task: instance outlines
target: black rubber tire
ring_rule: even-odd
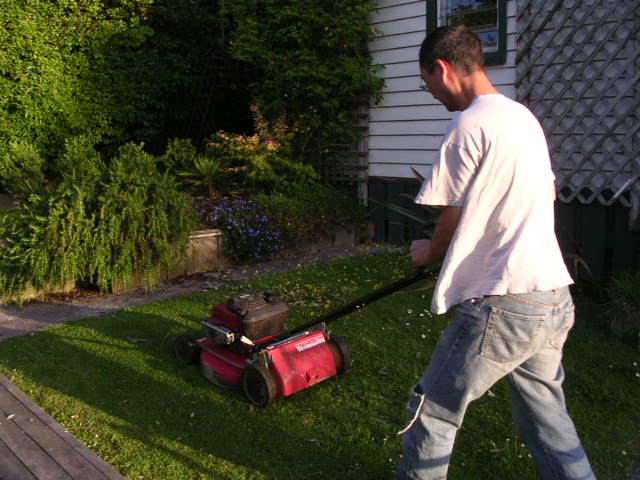
[[[351,369],[352,363],[352,358],[345,341],[339,336],[333,334],[328,337],[328,344],[335,361],[337,374],[347,373]]]
[[[194,363],[199,359],[200,351],[200,346],[195,341],[194,337],[190,335],[182,335],[177,337],[174,343],[174,351],[178,362],[182,365],[190,365]]]
[[[246,367],[243,372],[242,379],[242,389],[248,401],[254,406],[262,408],[267,407],[272,404],[278,395],[276,384],[272,374],[266,366],[257,362]]]

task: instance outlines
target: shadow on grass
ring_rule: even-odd
[[[305,391],[265,409],[253,409],[239,391],[216,388],[200,376],[197,367],[177,367],[173,352],[173,339],[178,335],[198,328],[202,317],[188,314],[174,319],[161,314],[122,311],[97,319],[82,320],[39,333],[26,339],[14,339],[0,354],[4,366],[19,371],[16,383],[21,388],[44,388],[37,402],[112,465],[131,479],[143,474],[145,478],[210,478],[234,480],[241,478],[385,478],[390,471],[381,459],[368,457],[362,443],[350,444],[328,409]],[[64,405],[70,398],[82,413],[86,405],[101,412],[88,419],[80,412],[75,420],[56,415],[69,410]],[[94,439],[92,424],[106,424],[112,439]],[[134,458],[127,458],[127,450],[137,444]],[[49,394],[47,390],[58,392],[64,396]]]
[[[172,349],[173,339],[180,334],[197,331],[212,305],[235,293],[229,290],[190,295],[48,329],[34,336],[0,342],[0,367],[10,375],[15,368],[16,384],[106,460],[130,478],[165,479],[380,479],[391,478],[401,447],[395,432],[404,426],[403,406],[409,389],[427,363],[446,317],[426,318],[417,304],[426,308],[428,301],[420,292],[392,296],[333,325],[334,331],[345,339],[354,357],[354,371],[280,400],[268,409],[252,409],[240,393],[215,387],[201,377],[197,367],[177,368]],[[637,448],[639,384],[640,368],[636,349],[589,324],[592,315],[579,301],[578,320],[565,349],[566,393],[571,413],[599,478],[618,479],[640,458]],[[453,454],[450,479],[491,478],[522,480],[536,478],[533,463],[516,438],[510,415],[508,394],[502,383],[470,407]],[[365,279],[374,279],[374,259],[367,259],[364,275],[347,263],[319,267],[317,277],[296,273],[237,288],[263,290],[276,285],[293,299],[331,296],[341,303],[345,287],[355,297]],[[295,308],[290,313],[292,323],[307,321],[313,309]],[[378,266],[388,284],[388,262],[385,256]],[[307,284],[332,286],[333,290],[321,290]],[[96,425],[107,425],[95,439]]]

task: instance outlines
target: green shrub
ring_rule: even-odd
[[[186,139],[174,138],[169,141],[164,154],[159,159],[159,163],[164,171],[178,172],[186,166],[192,164],[198,153],[198,151],[190,139]]]
[[[171,175],[159,173],[154,157],[144,152],[140,146],[129,144],[121,148],[117,156],[106,162],[95,150],[91,139],[80,137],[67,142],[65,154],[56,162],[62,180],[44,186],[39,192],[24,196],[16,209],[0,214],[0,236],[4,241],[0,248],[0,296],[5,299],[16,298],[29,287],[37,289],[62,287],[78,282],[89,283],[105,291],[135,274],[142,274],[146,287],[151,288],[156,280],[152,273],[157,265],[171,265],[194,225],[193,210]]]
[[[185,242],[194,225],[193,210],[172,176],[167,173],[162,174],[158,171],[155,158],[142,150],[140,146],[129,144],[121,148],[118,156],[112,160],[106,173],[106,183],[97,199],[96,211],[95,252],[91,275],[100,289],[106,289],[137,272],[143,273],[147,286],[154,284],[153,269],[158,264],[169,266],[173,264],[175,253],[175,242]]]
[[[201,194],[203,186],[209,198],[214,198],[222,193],[229,193],[225,180],[226,166],[228,158],[213,148],[206,148],[203,153],[195,147],[190,139],[183,139],[175,138],[169,142],[165,154],[160,157],[159,161],[164,171],[175,173],[182,182],[191,187],[191,193],[197,196]]]
[[[223,160],[228,169],[226,193],[230,193],[235,188],[245,193],[258,193],[287,192],[291,190],[292,185],[314,183],[319,177],[312,166],[295,159],[292,155],[292,142],[294,137],[282,116],[271,122],[265,119],[257,106],[253,105],[250,108],[252,114],[255,132],[252,136],[234,134],[221,131],[216,132],[206,145],[206,154]]]
[[[606,314],[610,328],[615,333],[619,335],[631,335],[640,336],[640,271],[634,272],[625,272],[613,277],[610,281],[605,290],[608,298],[608,307],[606,310]]]
[[[317,183],[292,185],[290,193],[256,194],[250,201],[241,199],[201,202],[197,209],[198,219],[201,225],[220,229],[223,233],[225,254],[231,260],[236,263],[263,261],[284,250],[293,251],[331,235],[338,226],[359,226],[362,222],[362,211],[355,203],[329,185]]]
[[[300,183],[305,184],[317,181],[318,176],[312,166],[293,159],[281,145],[271,138],[261,138],[258,134],[247,136],[222,132],[217,132],[208,142],[205,154],[214,158],[223,159],[224,165],[228,166],[226,180],[225,193],[231,193],[237,190],[246,193],[268,192],[285,192],[290,190],[292,185]]]
[[[170,141],[162,161],[168,169],[176,171],[185,183],[195,186],[194,193],[201,193],[198,189],[205,186],[209,198],[244,195],[257,193],[288,192],[298,183],[306,184],[316,182],[319,178],[312,166],[294,159],[291,153],[292,136],[283,118],[271,123],[265,120],[256,106],[251,106],[255,133],[249,136],[221,131],[215,132],[206,142],[203,153],[199,151],[190,140],[176,139]]]
[[[364,213],[355,201],[329,185],[319,183],[315,184],[301,184],[293,185],[287,194],[277,193],[269,195],[263,194],[256,195],[254,199],[276,222],[284,226],[297,241],[300,245],[312,243],[334,232],[337,227],[353,226],[358,230],[363,223]]]

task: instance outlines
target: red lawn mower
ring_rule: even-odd
[[[289,330],[284,330],[288,309],[287,305],[270,292],[258,294],[246,293],[219,304],[213,306],[211,317],[202,322],[204,336],[198,339],[183,334],[175,340],[175,353],[179,362],[186,365],[199,361],[203,376],[215,384],[226,387],[241,388],[251,404],[260,407],[267,407],[279,396],[285,397],[328,378],[348,371],[351,366],[351,355],[344,341],[338,336],[327,333],[326,328],[328,324],[385,296],[425,278],[427,274],[422,266],[410,275],[396,282],[373,292],[313,321]]]

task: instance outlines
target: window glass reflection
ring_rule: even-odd
[[[480,37],[485,53],[498,51],[498,9],[497,0],[439,0],[438,17],[438,25],[448,25],[462,23],[466,25]]]

